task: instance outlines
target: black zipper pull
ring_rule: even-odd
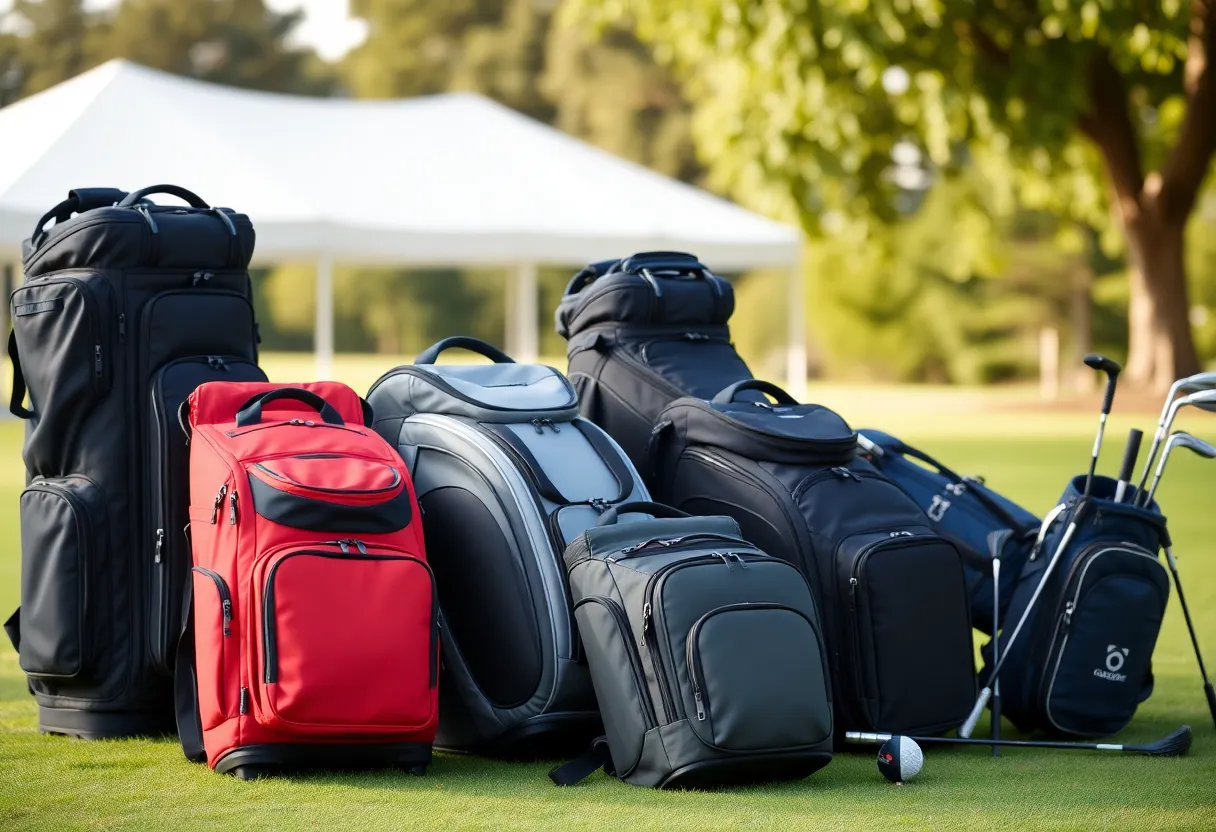
[[[119,336],[120,342],[125,342],[126,336],[125,313],[120,313],[118,318],[119,328]]]
[[[1064,631],[1066,632],[1070,626],[1072,614],[1075,608],[1075,605],[1073,601],[1068,601],[1066,605],[1062,618],[1062,626]]]
[[[160,564],[162,560],[162,556],[164,537],[164,532],[163,528],[158,528],[156,532],[156,537],[154,563]]]
[[[731,553],[731,555],[740,565],[744,569],[749,569],[748,565],[738,553]]]
[[[652,608],[650,602],[646,602],[643,609],[641,646],[646,646],[646,633],[650,627],[652,614]]]
[[[213,525],[217,523],[218,515],[221,506],[227,493],[227,484],[222,485],[213,501],[213,510],[210,522]]]
[[[101,377],[103,372],[102,353],[102,348],[100,343],[96,343],[94,350],[94,369],[96,377]]]
[[[542,420],[538,418],[534,418],[530,422],[538,435],[544,434]]]
[[[248,690],[243,687],[240,689],[239,706],[239,713],[244,714],[248,713]]]
[[[235,489],[234,489],[229,496],[230,507],[229,522],[230,525],[236,525],[237,520],[238,495]]]
[[[230,623],[232,619],[232,604],[231,600],[225,599],[222,603],[223,629],[223,635],[226,637],[231,635]]]
[[[703,702],[702,694],[699,686],[694,680],[694,700],[696,708],[696,713],[698,721],[704,721],[706,717],[706,713]]]
[[[604,498],[592,498],[586,502],[598,513],[602,514],[609,508],[609,504]]]

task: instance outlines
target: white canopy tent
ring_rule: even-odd
[[[538,326],[537,265],[579,266],[591,261],[657,249],[692,251],[716,271],[783,266],[790,274],[788,301],[772,304],[788,317],[788,379],[793,395],[801,396],[807,375],[799,231],[597,149],[475,94],[450,94],[390,101],[309,98],[247,91],[194,81],[116,60],[0,110],[0,259],[19,266],[21,240],[29,236],[39,217],[75,187],[110,186],[128,189],[164,182],[185,186],[211,202],[250,214],[257,233],[256,264],[311,258],[317,262],[315,346],[318,378],[330,375],[333,350],[333,264],[463,267],[497,265],[512,270],[508,349],[522,361],[536,360]]]

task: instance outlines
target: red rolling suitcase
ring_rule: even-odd
[[[201,385],[188,399],[190,427],[190,535],[193,554],[191,592],[176,678],[179,735],[187,757],[243,778],[286,768],[398,766],[424,773],[437,727],[439,654],[437,594],[426,558],[415,492],[399,455],[365,423],[365,403],[349,388],[331,381],[293,386],[220,382]]]

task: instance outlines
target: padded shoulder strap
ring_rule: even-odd
[[[15,416],[22,419],[28,419],[34,414],[24,407],[23,403],[26,395],[27,389],[20,363],[18,348],[15,331],[11,330],[8,341],[7,349],[12,368],[13,380],[9,411]]]
[[[175,658],[174,679],[174,694],[175,714],[178,734],[185,758],[193,762],[203,763],[206,759],[198,701],[192,602],[193,576],[185,584],[185,596],[183,604],[183,621]]]
[[[605,736],[595,738],[587,752],[578,757],[550,770],[549,777],[556,786],[569,786],[577,784],[600,768],[610,775],[615,775],[609,748]]]

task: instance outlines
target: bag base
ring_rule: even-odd
[[[405,768],[412,774],[423,775],[433,756],[430,743],[393,743],[389,744],[351,743],[275,744],[254,744],[236,747],[217,760],[214,771],[223,774],[232,774],[239,779],[246,780],[290,772],[294,773],[307,770],[360,770],[390,768]]]
[[[87,740],[125,738],[143,736],[153,737],[176,734],[176,725],[173,711],[169,710],[162,713],[127,713],[99,712],[68,708],[55,708],[40,705],[38,727],[40,733],[64,735]]]

